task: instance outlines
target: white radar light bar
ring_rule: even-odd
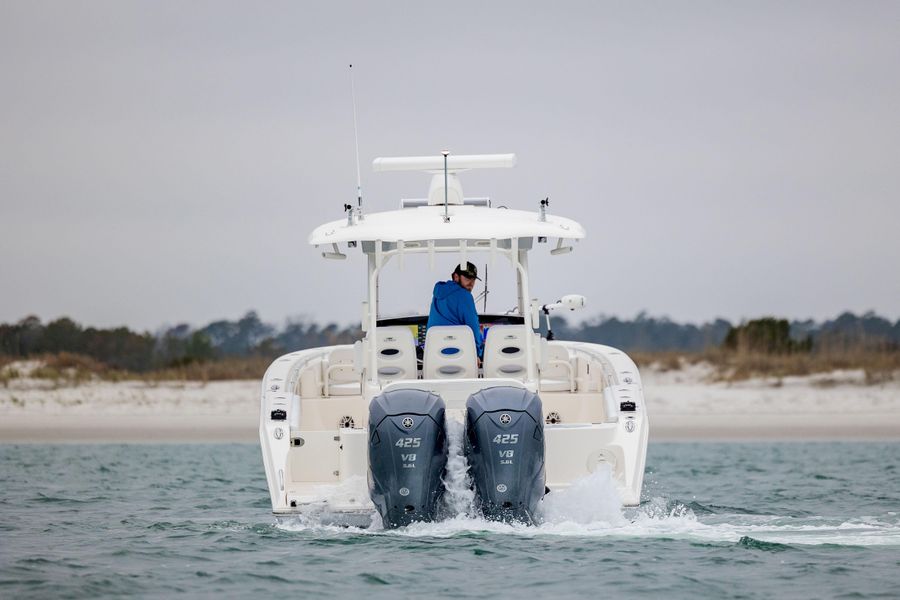
[[[435,156],[403,157],[380,157],[373,160],[373,171],[377,172],[398,171],[443,171],[445,166],[443,155]],[[513,168],[517,160],[514,153],[506,154],[456,155],[448,155],[446,165],[448,172],[455,172],[472,169],[493,168]]]

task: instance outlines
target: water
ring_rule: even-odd
[[[266,592],[322,597],[408,598],[424,595],[469,598],[551,595],[555,597],[743,598],[900,597],[900,443],[651,444],[642,507],[619,508],[602,473],[548,502],[541,527],[508,526],[465,516],[390,532],[346,529],[296,522],[276,526],[272,517],[257,445],[0,445],[0,598],[125,596],[168,597],[175,593],[205,596],[243,597]],[[470,500],[457,494],[454,505],[463,509]]]

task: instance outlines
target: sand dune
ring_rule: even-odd
[[[698,364],[676,371],[644,370],[643,377],[644,391],[651,422],[651,441],[786,439],[813,439],[836,440],[871,439],[900,440],[900,380],[877,385],[867,385],[862,371],[846,371],[807,377],[790,377],[779,380],[755,379],[733,384],[709,382],[710,368]],[[199,383],[90,382],[79,385],[59,385],[43,380],[17,378],[0,388],[0,442],[192,442],[257,441],[259,381]]]
[[[900,381],[895,380],[879,385],[866,385],[864,371],[839,371],[811,376],[748,380],[735,383],[710,382],[711,368],[703,365],[694,365],[678,371],[661,372],[647,369],[643,374],[643,385],[651,422],[651,440],[730,439],[835,439],[900,439]]]

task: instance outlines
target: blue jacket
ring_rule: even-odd
[[[479,358],[483,356],[484,342],[479,326],[479,321],[473,297],[471,293],[453,280],[436,282],[433,292],[433,297],[426,329],[435,326],[458,325],[467,325],[472,329]]]

